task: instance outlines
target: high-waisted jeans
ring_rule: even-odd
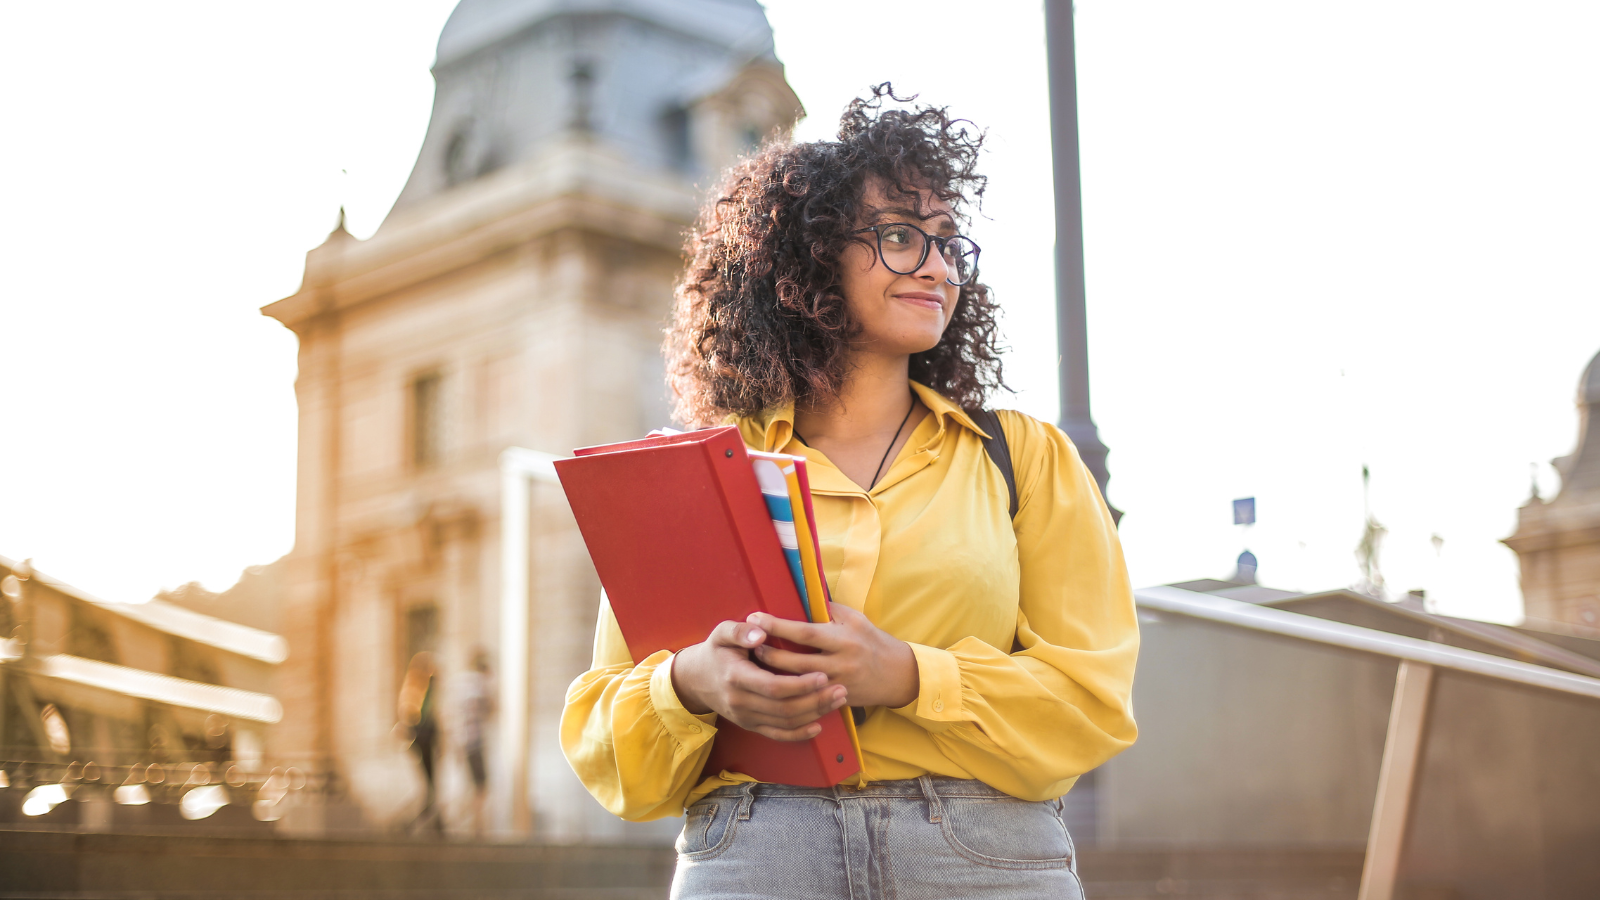
[[[671,893],[673,900],[765,900],[772,897],[811,900],[921,900],[925,898],[966,898],[1082,900],[1073,845],[1063,822],[1061,801],[1030,802],[1013,798],[978,781],[924,777],[912,780],[879,782],[861,790],[844,787],[820,789],[768,784],[745,784],[719,788],[689,808],[684,828],[677,842],[678,862]]]

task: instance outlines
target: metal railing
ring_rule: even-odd
[[[296,765],[286,761],[200,760],[103,764],[94,760],[125,758],[134,755],[122,747],[83,751],[81,759],[66,761],[42,759],[29,748],[10,748],[11,753],[0,749],[0,789],[22,795],[21,812],[28,817],[45,816],[63,802],[99,796],[124,807],[161,804],[178,806],[184,819],[193,821],[207,818],[225,805],[246,806],[257,821],[274,822],[303,796],[343,796],[344,782],[334,773]]]
[[[1137,605],[1148,609],[1410,661],[1591,698],[1600,699],[1600,679],[1423,640],[1172,587],[1161,586],[1135,590]]]
[[[1395,895],[1403,841],[1407,830],[1422,751],[1427,735],[1427,720],[1436,667],[1600,701],[1600,678],[1570,673],[1538,665],[1296,613],[1167,586],[1135,590],[1136,605],[1144,609],[1396,659],[1399,663],[1382,757],[1358,900],[1391,900]]]

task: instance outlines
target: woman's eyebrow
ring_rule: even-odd
[[[955,223],[952,215],[944,211],[936,211],[926,216],[909,207],[897,206],[896,207],[880,208],[876,210],[877,217],[881,219],[891,216],[898,216],[913,221],[925,222],[937,218],[941,218],[945,221],[940,223],[941,230],[955,231]]]

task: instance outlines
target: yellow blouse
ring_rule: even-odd
[[[1014,462],[1020,509],[1011,521],[1004,477],[987,456],[976,424],[949,400],[913,381],[911,386],[929,410],[875,488],[864,492],[817,451],[794,439],[792,406],[735,421],[750,447],[807,456],[825,571],[833,600],[863,612],[874,624],[911,645],[919,667],[920,696],[905,708],[873,708],[859,732],[868,780],[908,779],[926,774],[977,779],[1020,799],[1041,800],[1064,795],[1079,776],[1131,745],[1136,736],[1130,694],[1138,645],[1136,613],[1117,533],[1090,474],[1061,430],[1017,412],[999,412]],[[560,735],[567,759],[590,792],[614,815],[638,821],[682,814],[685,807],[718,786],[753,780],[737,772],[701,772],[716,733],[715,714],[696,716],[685,709],[671,686],[669,653],[661,650],[634,666],[610,608],[602,603],[591,668],[568,689]]]

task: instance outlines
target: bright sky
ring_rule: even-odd
[[[1600,85],[1600,7],[1590,3],[1354,2],[1341,4],[1080,0],[1077,18],[1093,397],[1136,584],[1225,576],[1245,545],[1259,555],[1264,583],[1309,591],[1353,584],[1362,517],[1361,464],[1372,466],[1371,509],[1390,528],[1382,565],[1393,589],[1425,588],[1444,611],[1506,620],[1519,612],[1515,557],[1503,547],[1534,471],[1547,494],[1559,483],[1546,461],[1573,448],[1576,378],[1599,347],[1600,119],[1592,115]],[[0,32],[12,35],[0,74],[11,85],[0,242],[0,374],[6,422],[0,442],[0,550],[110,599],[136,600],[191,579],[221,590],[245,567],[286,553],[293,541],[295,339],[257,309],[297,289],[305,251],[321,242],[343,202],[358,237],[375,231],[403,184],[429,120],[433,44],[454,0],[300,0],[263,5],[193,3],[8,4],[0,8]],[[779,53],[808,111],[801,138],[827,137],[848,97],[886,78],[989,129],[990,198],[972,234],[984,247],[984,275],[1005,306],[1015,407],[1052,420],[1056,412],[1049,142],[1041,4],[1026,0],[902,3],[770,0]],[[1231,525],[1231,499],[1256,495],[1260,520],[1249,535]]]

